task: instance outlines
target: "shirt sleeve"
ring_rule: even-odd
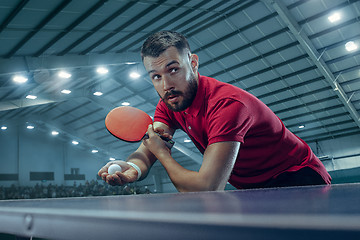
[[[161,122],[165,124],[171,128],[173,129],[177,129],[176,125],[174,124],[169,115],[168,110],[168,109],[165,104],[163,104],[161,100],[157,104],[154,116],[154,122]]]
[[[208,134],[209,141],[209,145],[216,142],[229,141],[233,141],[244,142],[244,137],[249,130],[253,122],[253,117],[251,113],[247,107],[242,103],[236,100],[232,99],[224,99],[217,102],[214,106],[210,108],[210,112],[208,112],[209,121],[209,136]]]

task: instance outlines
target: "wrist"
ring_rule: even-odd
[[[128,164],[136,170],[138,174],[137,176],[137,180],[139,180],[141,178],[142,172],[140,168],[136,164],[131,162],[127,162],[127,164]]]
[[[171,154],[168,149],[160,151],[155,155],[157,159],[161,162],[166,161],[166,159],[170,158],[171,156]]]

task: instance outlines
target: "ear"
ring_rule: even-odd
[[[199,59],[198,55],[194,54],[191,54],[191,60],[190,58],[191,62],[191,66],[195,73],[198,69],[199,65]]]

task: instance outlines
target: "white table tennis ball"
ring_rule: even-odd
[[[115,174],[116,171],[120,171],[121,173],[122,169],[118,164],[112,164],[108,169],[108,173],[111,174]]]

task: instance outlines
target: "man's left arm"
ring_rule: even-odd
[[[148,130],[149,135],[149,139],[144,140],[145,145],[157,158],[162,164],[166,170],[171,180],[179,192],[204,191],[209,191],[224,190],[226,184],[229,178],[239,152],[240,146],[240,142],[230,141],[212,143],[205,149],[203,161],[199,171],[192,171],[184,168],[172,158],[170,151],[166,147],[162,140],[156,135],[150,126]]]

